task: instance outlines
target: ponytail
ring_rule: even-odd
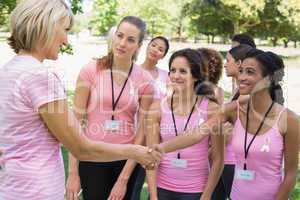
[[[195,92],[197,95],[201,95],[205,96],[209,99],[217,103],[217,99],[216,99],[214,90],[215,86],[211,82],[207,81],[198,80],[195,84]]]
[[[269,90],[271,98],[271,99],[277,103],[278,103],[282,105],[284,104],[284,101],[283,92],[282,88],[280,84],[274,84],[274,82],[272,82],[270,87]]]

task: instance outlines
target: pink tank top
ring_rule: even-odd
[[[209,147],[209,137],[205,137],[202,141],[197,144],[181,150],[165,154],[158,168],[157,177],[157,186],[161,188],[177,192],[194,193],[201,192],[203,191],[207,181],[209,172],[208,149]],[[166,96],[162,101],[161,106],[160,136],[162,142],[167,141],[176,137],[173,122],[171,110],[167,102]],[[197,104],[188,124],[187,129],[190,129],[205,121],[207,118],[208,99],[204,97],[202,101]],[[175,115],[176,124],[178,132],[180,135],[184,129],[188,116]],[[176,168],[171,165],[172,160],[176,159],[179,152],[182,159],[187,160],[187,168]]]
[[[233,165],[236,164],[236,158],[233,150],[232,143],[232,139],[230,139],[230,140],[227,144],[225,148],[224,163],[225,164]]]
[[[277,192],[282,181],[282,167],[284,143],[282,135],[280,133],[278,126],[278,121],[285,108],[281,110],[281,111],[273,126],[265,133],[256,137],[251,146],[249,152],[247,159],[247,169],[250,170],[255,171],[255,178],[251,181],[234,179],[231,194],[231,200],[254,200],[258,199],[265,200],[274,200]],[[236,167],[236,171],[239,169],[243,169],[244,153],[245,130],[239,117],[239,105],[238,103],[237,119],[234,126],[232,142],[233,149],[237,159]],[[248,134],[247,146],[249,144],[254,135],[249,133]]]

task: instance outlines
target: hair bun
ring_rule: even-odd
[[[195,86],[195,90],[197,95],[214,95],[214,85],[211,83],[207,81],[197,81]]]

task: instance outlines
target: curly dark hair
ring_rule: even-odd
[[[208,80],[213,83],[217,85],[222,75],[223,67],[223,58],[221,54],[217,51],[213,49],[207,48],[200,48],[196,50],[198,51],[197,52],[201,54],[203,59],[204,59],[204,64],[206,67],[208,71]]]

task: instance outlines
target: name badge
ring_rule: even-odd
[[[187,160],[181,159],[175,159],[171,161],[171,166],[175,167],[176,168],[187,168]]]
[[[240,180],[242,180],[251,181],[255,179],[255,172],[250,170],[242,170],[238,169],[235,173],[235,179]]]
[[[117,120],[106,120],[104,126],[105,130],[108,131],[116,131],[120,130],[121,121]]]

